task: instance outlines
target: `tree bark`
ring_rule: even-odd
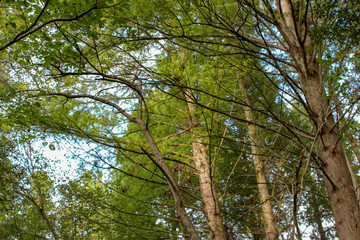
[[[210,239],[215,240],[225,240],[226,236],[220,209],[219,201],[214,183],[211,176],[211,172],[209,160],[207,152],[206,146],[203,142],[201,135],[200,124],[199,120],[196,114],[197,111],[196,106],[191,98],[191,93],[189,89],[185,89],[185,99],[187,103],[188,109],[190,116],[190,123],[193,127],[191,131],[193,138],[192,146],[193,148],[193,158],[198,174],[200,185],[200,189],[204,206],[204,212],[206,216],[208,225],[210,230]]]
[[[346,160],[346,153],[340,137],[340,133],[338,128],[335,123],[330,104],[322,81],[321,70],[316,59],[317,57],[316,47],[308,35],[306,34],[309,30],[304,23],[306,21],[305,16],[301,16],[300,13],[304,12],[302,8],[303,3],[298,0],[280,0],[280,5],[278,5],[278,11],[281,17],[278,23],[278,29],[288,46],[288,51],[295,63],[300,80],[302,93],[304,94],[307,104],[306,109],[314,128],[316,137],[315,144],[319,160],[321,161],[320,167],[325,174],[325,182],[329,198],[332,208],[338,235],[341,240],[353,240],[360,239],[360,219],[359,206]]]
[[[248,130],[248,134],[250,139],[252,158],[254,165],[256,176],[257,184],[259,192],[259,196],[261,205],[263,218],[264,222],[266,235],[269,240],[274,240],[278,239],[279,232],[278,231],[274,214],[273,213],[271,199],[268,189],[264,162],[260,156],[261,152],[258,146],[258,140],[256,127],[253,123],[255,119],[252,113],[251,105],[250,100],[247,93],[243,78],[238,75],[238,81],[240,88],[241,94],[244,99],[245,103],[244,109],[245,117],[249,123],[247,126]]]

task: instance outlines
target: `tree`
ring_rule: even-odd
[[[313,132],[315,136],[316,154],[316,160],[325,176],[325,182],[337,225],[338,234],[341,239],[355,239],[360,234],[356,223],[359,219],[357,212],[358,206],[355,193],[345,157],[345,148],[340,140],[340,133],[333,116],[334,112],[329,102],[331,96],[325,88],[321,65],[318,60],[323,58],[323,46],[314,39],[310,34],[312,30],[328,23],[323,21],[322,17],[317,14],[317,9],[311,9],[311,2],[299,1],[280,1],[273,5],[265,1],[259,2],[237,1],[238,9],[243,9],[246,14],[241,20],[241,15],[236,13],[232,16],[226,10],[226,5],[218,5],[208,2],[201,3],[192,2],[202,17],[194,18],[188,15],[194,26],[208,26],[217,30],[219,37],[209,38],[205,40],[203,36],[193,35],[184,30],[179,34],[173,30],[179,27],[189,28],[182,19],[178,19],[178,24],[172,28],[153,27],[173,38],[185,38],[200,46],[200,49],[193,49],[206,54],[227,54],[223,52],[211,52],[209,44],[218,45],[223,43],[218,38],[235,38],[240,42],[234,46],[239,52],[248,56],[256,57],[271,65],[275,71],[281,74],[284,86],[288,86],[305,109],[313,125]],[[246,32],[246,24],[256,23],[256,34],[252,36]],[[263,52],[257,55],[251,50],[251,46],[262,48]],[[292,69],[297,73],[294,77],[288,71]],[[289,57],[289,61],[285,60],[279,52]]]
[[[323,239],[328,233],[319,220],[303,219],[307,215],[324,207],[330,216],[330,203],[339,239],[355,239],[360,236],[358,202],[346,154],[350,150],[343,141],[344,128],[339,126],[345,115],[336,110],[336,106],[345,106],[349,117],[356,115],[352,109],[357,106],[358,92],[346,87],[354,84],[357,71],[347,76],[341,68],[358,58],[352,56],[357,47],[357,26],[351,29],[351,23],[358,23],[356,2],[343,3],[315,1],[283,0],[272,3],[265,1],[181,1],[161,0],[144,3],[140,1],[83,1],[79,4],[62,1],[57,5],[51,1],[27,1],[27,11],[20,1],[10,2],[1,17],[8,19],[1,33],[2,78],[1,95],[3,114],[2,127],[12,131],[24,127],[25,142],[38,137],[37,133],[51,134],[75,141],[92,144],[86,155],[94,168],[78,173],[80,177],[61,187],[63,208],[58,209],[48,193],[54,189],[45,173],[34,171],[26,178],[30,187],[22,197],[29,200],[26,204],[44,221],[34,227],[55,238],[81,236],[111,238],[122,234],[128,238],[188,238],[197,239],[208,236],[212,239],[240,238],[277,239],[278,235],[302,238],[301,225],[314,225]],[[54,220],[59,212],[64,213],[61,228]],[[127,201],[130,207],[126,209],[118,201]],[[329,202],[323,197],[324,181]],[[357,126],[355,121],[347,126]],[[327,38],[321,40],[318,33]]]

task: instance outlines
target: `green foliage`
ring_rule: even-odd
[[[238,1],[124,1],[111,0],[11,1],[1,1],[0,60],[2,64],[0,76],[1,125],[0,152],[0,233],[7,239],[61,238],[66,239],[183,239],[186,232],[178,218],[167,182],[136,119],[142,117],[182,192],[188,214],[204,238],[208,237],[208,225],[201,200],[199,177],[193,162],[193,143],[200,140],[206,145],[212,176],[218,192],[224,221],[229,238],[265,239],[255,172],[247,125],[256,124],[261,156],[264,161],[275,213],[279,228],[286,237],[292,233],[294,196],[301,184],[301,193],[297,199],[300,224],[320,231],[322,220],[333,221],[328,200],[323,197],[325,189],[313,145],[314,129],[307,111],[296,70],[287,53],[281,53],[284,43],[270,34],[274,29],[255,18],[250,6],[240,7]],[[312,15],[318,23],[310,23],[310,34],[316,45],[326,37],[325,46],[315,45],[330,56],[319,53],[318,62],[322,69],[329,102],[338,96],[342,107],[348,110],[349,119],[341,130],[351,129],[359,136],[359,125],[355,117],[358,97],[357,68],[359,57],[352,55],[358,46],[359,18],[357,1],[345,1],[341,9],[336,1],[318,1],[312,5]],[[50,135],[69,140],[70,146],[80,142],[82,150],[76,148],[73,158],[81,159],[83,167],[73,179],[58,186],[47,170],[49,166],[36,150],[26,157],[18,153],[22,145],[31,148],[44,139],[43,147],[53,151],[57,150],[56,144],[45,141]],[[195,105],[199,126],[191,126],[188,102]],[[260,40],[279,40],[279,47],[261,46]],[[254,122],[247,122],[244,109],[249,106],[254,116]],[[330,228],[324,230],[328,237],[334,237],[334,231]],[[251,101],[248,106],[242,94],[244,90]],[[243,78],[246,89],[240,89],[239,77]],[[354,154],[346,144],[350,158],[354,159]],[[258,41],[250,41],[255,36]]]
[[[337,1],[318,1],[314,6],[313,14],[319,17],[322,21],[317,25],[316,25],[312,32],[312,34],[317,40],[322,41],[321,39],[327,38],[330,42],[333,41],[337,41],[343,44],[344,42],[351,45],[358,45],[359,40],[358,35],[360,23],[359,16],[359,10],[360,6],[357,1],[348,1],[340,6]],[[336,16],[336,18],[332,17]]]

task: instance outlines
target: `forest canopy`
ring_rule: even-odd
[[[5,239],[207,239],[215,240],[236,239],[329,239],[360,240],[359,142],[360,6],[359,1],[287,0],[266,1],[230,0],[195,1],[172,0],[2,0],[0,4],[0,102],[0,238]],[[51,152],[64,155],[55,159]]]

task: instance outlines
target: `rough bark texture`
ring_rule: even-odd
[[[336,224],[337,231],[340,239],[355,240],[360,238],[360,229],[359,222],[360,218],[359,209],[357,202],[357,198],[355,193],[351,176],[347,165],[344,147],[342,145],[337,127],[335,129],[331,130],[334,124],[333,118],[323,122],[323,127],[320,131],[319,137],[316,141],[317,151],[322,162],[324,170],[330,178],[325,177],[325,181]]]
[[[157,145],[150,132],[143,120],[137,117],[136,121],[140,127],[144,135],[147,140],[152,152],[154,155],[158,165],[160,169],[161,169],[167,180],[170,188],[173,199],[174,199],[176,212],[185,228],[190,235],[192,240],[201,240],[199,235],[187,214],[185,210],[184,202],[183,201],[181,192],[174,178],[160,151],[157,146]]]
[[[244,81],[242,77],[238,76],[238,81],[240,88],[241,94],[244,99],[246,105],[244,107],[245,118],[249,123],[247,127],[250,140],[252,156],[256,174],[257,184],[259,192],[259,196],[261,205],[263,218],[265,227],[266,235],[269,240],[274,240],[278,239],[279,232],[278,231],[274,214],[273,213],[271,201],[271,197],[268,190],[264,161],[261,158],[260,154],[261,154],[258,146],[258,142],[256,126],[252,124],[254,121],[254,117],[252,113],[252,109],[249,107],[251,103],[247,94],[245,86]]]
[[[190,91],[185,89],[185,97],[187,102],[188,108],[190,115],[190,121],[192,126],[194,126],[191,132],[193,136],[193,141],[192,145],[193,149],[193,158],[198,174],[200,185],[200,189],[204,206],[204,212],[207,218],[207,222],[210,230],[210,239],[217,240],[225,240],[226,236],[220,209],[219,202],[215,186],[212,180],[211,175],[209,160],[205,144],[204,144],[201,136],[199,136],[200,130],[200,125],[198,117],[196,115],[196,106],[192,103],[192,99],[190,97]]]
[[[340,138],[339,130],[335,123],[330,104],[329,103],[321,77],[321,70],[316,59],[317,55],[316,49],[307,33],[307,26],[303,23],[306,21],[305,16],[301,14],[304,10],[300,7],[304,4],[299,1],[281,0],[278,11],[281,16],[279,23],[278,29],[286,42],[288,50],[296,66],[300,79],[302,90],[306,100],[307,106],[307,111],[314,126],[316,137],[315,143],[318,156],[323,170],[327,174],[324,178],[333,212],[338,235],[341,240],[353,240],[360,239],[360,215],[357,200],[350,173],[347,165],[345,149]]]

